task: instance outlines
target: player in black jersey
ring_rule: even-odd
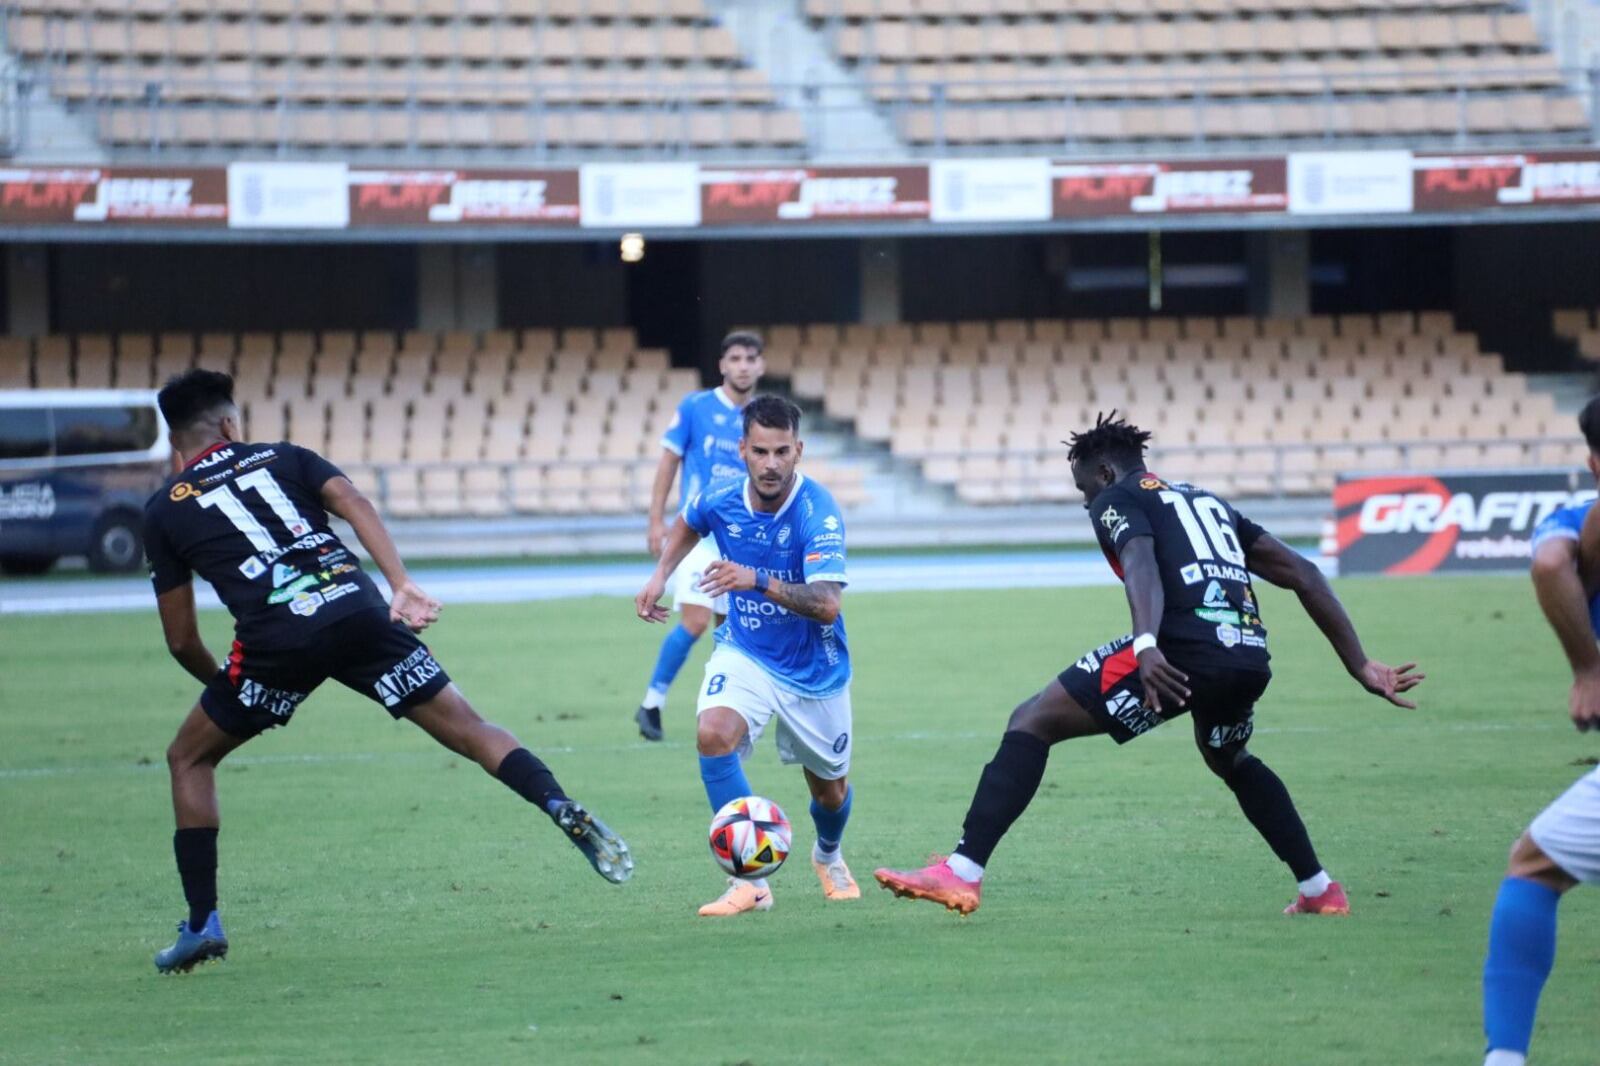
[[[472,759],[550,816],[606,880],[621,884],[633,870],[628,848],[610,829],[565,795],[547,766],[505,730],[480,718],[415,634],[437,620],[441,606],[412,581],[376,509],[335,466],[315,453],[289,443],[243,443],[229,375],[197,368],[170,380],[157,397],[181,467],[148,502],[144,519],[144,538],[166,642],[173,657],[206,687],[167,751],[177,829],[173,843],[189,911],[175,943],[155,957],[159,972],[176,972],[226,954],[228,944],[216,911],[216,844],[219,822],[214,770],[227,754],[264,730],[286,724],[301,701],[329,677],[383,705],[395,719],[409,718],[449,750]],[[198,633],[192,579],[196,572],[210,583],[236,620],[236,639],[221,669]],[[348,521],[393,590],[389,604],[329,526],[329,512]]]
[[[1101,547],[1126,588],[1135,632],[1088,653],[1014,711],[999,749],[983,772],[954,855],[918,871],[877,870],[877,880],[897,895],[930,900],[967,915],[979,906],[984,866],[1003,835],[1029,804],[1042,778],[1050,745],[1064,740],[1107,733],[1121,744],[1186,711],[1192,715],[1196,743],[1207,766],[1233,790],[1243,812],[1299,882],[1299,894],[1285,914],[1348,914],[1347,897],[1317,861],[1308,834],[1282,781],[1246,748],[1253,730],[1253,708],[1270,681],[1266,634],[1254,596],[1251,574],[1295,592],[1357,683],[1399,707],[1415,707],[1401,696],[1424,680],[1411,663],[1395,669],[1365,656],[1353,625],[1320,570],[1220,499],[1192,485],[1166,482],[1145,468],[1144,451],[1150,435],[1113,414],[1072,438],[1069,456]]]

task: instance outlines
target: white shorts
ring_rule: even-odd
[[[1529,828],[1529,834],[1542,852],[1579,882],[1600,883],[1600,768],[1581,778],[1534,819]]]
[[[681,612],[685,605],[704,607],[719,615],[726,615],[728,610],[728,599],[726,595],[713,599],[698,588],[704,570],[713,562],[721,558],[715,542],[711,537],[701,539],[680,564],[673,574],[671,580],[674,610]]]
[[[769,722],[777,717],[776,742],[781,763],[800,764],[821,779],[834,780],[845,777],[849,770],[852,739],[852,711],[849,689],[823,699],[807,698],[780,688],[769,674],[740,651],[722,643],[708,659],[697,703],[697,715],[713,707],[730,707],[747,723],[747,733],[738,750],[740,757],[747,758]]]

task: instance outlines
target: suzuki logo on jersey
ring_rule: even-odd
[[[1363,501],[1357,526],[1362,534],[1414,533],[1435,533],[1451,527],[1473,533],[1484,532],[1498,522],[1507,523],[1512,531],[1527,531],[1557,509],[1578,504],[1595,497],[1593,492],[1536,491],[1532,492],[1489,492],[1479,499],[1469,492],[1459,492],[1446,496],[1435,493],[1375,494]]]
[[[838,530],[840,523],[836,516],[828,515],[822,520],[822,526],[830,532]]]
[[[404,659],[379,677],[373,686],[375,693],[387,708],[396,706],[412,693],[420,689],[443,671],[426,647],[419,647]]]

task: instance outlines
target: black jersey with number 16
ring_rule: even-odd
[[[342,472],[318,454],[287,442],[219,445],[197,456],[149,499],[144,514],[144,543],[157,596],[185,583],[196,573],[210,583],[235,619],[237,640],[247,648],[284,649],[307,645],[325,625],[361,610],[386,606],[380,592],[332,530],[320,498],[323,485]]]
[[[1129,474],[1097,496],[1090,509],[1096,536],[1114,571],[1123,577],[1118,553],[1133,537],[1151,536],[1164,593],[1164,611],[1157,636],[1160,648],[1175,662],[1201,668],[1209,664],[1235,669],[1268,669],[1267,641],[1246,563],[1246,553],[1265,531],[1218,497],[1194,485],[1167,482],[1147,471]]]

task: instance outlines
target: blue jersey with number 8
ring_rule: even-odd
[[[836,503],[825,488],[797,473],[790,493],[776,514],[752,509],[748,478],[693,497],[682,514],[686,524],[703,537],[714,537],[722,557],[793,585],[825,581],[848,585],[844,524]],[[850,679],[850,663],[843,615],[828,625],[792,613],[754,589],[730,593],[728,621],[717,632],[717,641],[729,643],[763,668],[783,689],[811,698],[825,698],[844,690]]]

